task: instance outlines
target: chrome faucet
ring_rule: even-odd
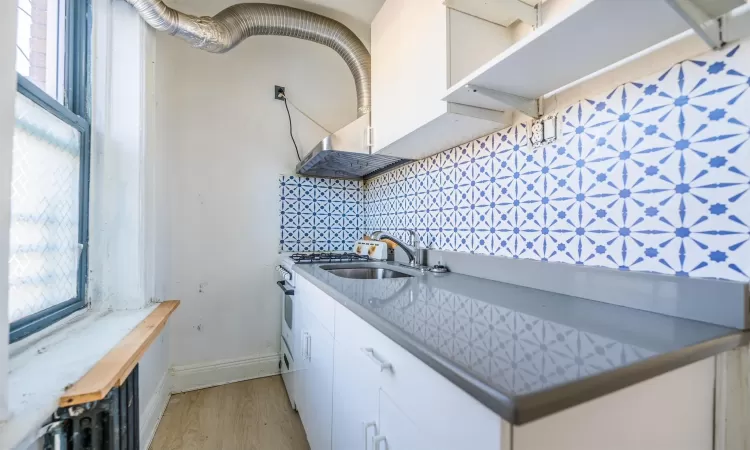
[[[405,231],[409,233],[410,244],[408,245],[399,239],[383,231],[377,231],[371,234],[371,238],[375,240],[387,239],[391,240],[404,250],[409,260],[409,266],[414,267],[419,267],[422,265],[421,256],[419,245],[420,240],[419,236],[415,230],[407,229]]]

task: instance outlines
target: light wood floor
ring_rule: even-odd
[[[310,450],[298,414],[291,408],[281,377],[275,376],[220,386],[172,396],[151,445],[150,450],[204,450]]]

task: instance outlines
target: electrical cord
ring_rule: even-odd
[[[290,111],[288,106],[287,99],[285,95],[283,95],[283,98],[286,110],[288,115],[289,125],[289,132],[292,142],[293,142],[298,159],[301,163],[301,157],[295,140],[293,134],[293,129]]]
[[[293,108],[317,126],[328,134],[333,134],[333,132],[332,132],[318,122],[314,120],[311,116],[306,113],[301,109],[293,102],[290,100],[288,100],[289,104]]]

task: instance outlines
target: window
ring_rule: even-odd
[[[55,99],[62,100],[64,76],[62,70],[64,66],[64,45],[58,45],[65,42],[64,36],[65,26],[65,5],[64,0],[18,0],[17,13],[16,68],[17,72]]]
[[[85,292],[89,163],[88,79],[88,0],[18,0],[17,58],[18,87],[15,105],[15,125],[13,145],[9,271],[9,297],[10,341],[16,341],[41,329],[85,306]]]

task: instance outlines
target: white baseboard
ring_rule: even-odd
[[[179,393],[257,378],[279,374],[279,368],[280,354],[270,354],[272,355],[257,356],[215,361],[183,366],[175,366],[170,369],[172,377],[172,393]]]
[[[170,378],[169,373],[165,373],[158,385],[153,396],[149,400],[144,412],[140,418],[140,445],[143,450],[148,449],[153,439],[160,421],[167,407],[169,401],[171,388],[169,384]]]

